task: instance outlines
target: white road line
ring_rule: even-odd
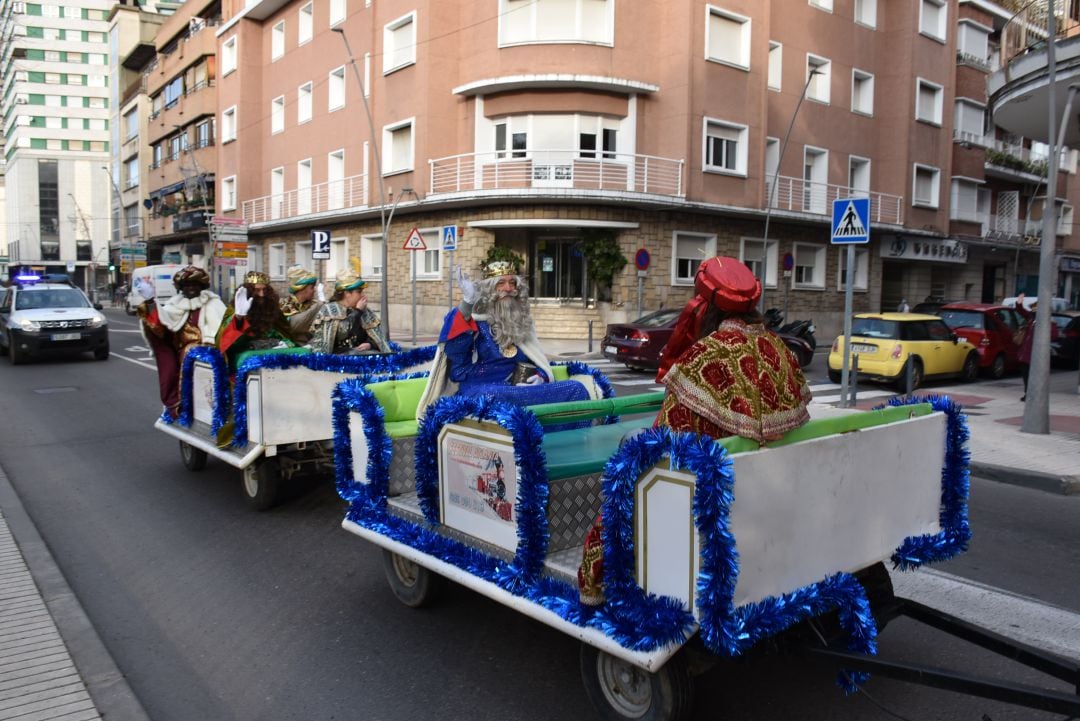
[[[623,380],[617,380],[612,382],[622,385],[633,386],[650,385],[655,385],[656,382],[654,378],[649,378],[645,379]]]
[[[841,384],[826,383],[821,384],[817,384],[808,386],[811,391],[816,394],[820,391],[833,390],[837,390],[841,389]]]
[[[1032,598],[932,569],[923,569],[913,572],[890,571],[896,595],[916,601],[951,614],[1007,637],[1072,659],[1080,661],[1080,614]]]
[[[156,365],[135,359],[124,356],[116,353],[110,353],[111,357],[121,359],[146,368],[156,371]]]
[[[140,329],[136,328],[132,329],[123,329],[115,328],[110,325],[110,332],[123,333],[140,333]]]

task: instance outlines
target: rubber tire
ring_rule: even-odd
[[[9,351],[9,346],[1,345],[0,346],[0,356],[7,355],[8,355]]]
[[[631,665],[587,644],[582,644],[580,651],[580,668],[586,693],[600,717],[612,721],[626,721],[631,718],[640,721],[683,721],[691,717],[694,700],[694,681],[687,664],[685,652],[678,652],[655,672],[651,673]],[[632,677],[636,683],[637,698],[626,698],[618,687],[618,679]],[[625,714],[615,703],[621,699],[626,705]],[[617,688],[611,688],[613,680]]]
[[[278,501],[281,483],[280,470],[280,465],[275,458],[263,458],[242,470],[242,487],[249,506],[255,510],[263,511],[272,508]]]
[[[9,359],[12,365],[21,365],[26,363],[28,359],[27,354],[17,348],[13,336],[9,335]]]
[[[814,356],[813,351],[808,351],[804,349],[801,354],[797,355],[800,367],[801,368],[806,368],[810,366],[813,360]]]
[[[965,383],[971,383],[976,381],[979,375],[979,363],[978,354],[973,351],[966,357],[961,373],[961,381]]]
[[[208,456],[206,452],[187,443],[181,440],[179,442],[181,459],[186,469],[193,472],[197,472],[203,470],[207,463]]]
[[[384,571],[392,592],[401,603],[411,608],[420,608],[436,602],[445,588],[445,578],[386,549],[382,549],[382,555]]]
[[[988,369],[989,376],[996,380],[1001,378],[1005,375],[1006,369],[1006,361],[1004,353],[999,353],[993,360]]]
[[[104,347],[93,350],[93,356],[95,360],[100,361],[108,360],[110,356],[110,349],[108,343]]]
[[[907,363],[912,365],[913,369],[912,376],[912,384],[911,391],[913,392],[919,389],[923,381],[923,369],[922,362],[917,358],[909,357]],[[907,393],[907,365],[905,365],[895,382],[895,386],[900,393]]]
[[[830,369],[828,371],[828,377],[830,382],[835,383],[839,383],[842,379],[842,371]]]

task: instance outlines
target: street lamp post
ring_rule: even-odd
[[[120,229],[119,214],[122,210],[122,197],[119,189],[113,177],[111,170],[108,166],[102,165],[101,169],[107,173],[110,181],[110,185],[116,201],[114,206],[116,212],[110,214],[113,226],[110,230],[110,249],[112,243],[113,231],[117,240],[117,245],[120,246],[121,234]]]
[[[767,277],[767,250],[769,227],[772,207],[773,207],[777,182],[784,154],[790,138],[796,118],[807,93],[810,84],[816,75],[822,74],[819,69],[811,68],[801,94],[793,113],[778,155],[775,172],[773,173],[772,180],[768,188],[762,245],[763,255],[761,265],[761,285],[762,289],[759,300],[759,311],[764,314],[765,308],[765,292]]]
[[[361,98],[368,122],[375,164],[380,198],[379,203],[382,243],[382,273],[380,298],[382,321],[387,340],[390,340],[390,331],[388,289],[388,225],[386,213],[386,197],[382,169],[382,162],[372,113],[367,98],[366,89],[361,78],[344,29],[336,26],[333,31],[339,34],[344,44],[354,78],[359,89]]]

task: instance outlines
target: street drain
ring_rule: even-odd
[[[71,392],[75,392],[78,388],[67,386],[69,387],[60,387],[44,388],[34,389],[33,393],[42,394],[53,394]]]

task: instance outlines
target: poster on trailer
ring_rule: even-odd
[[[445,427],[440,435],[439,450],[440,501],[442,521],[445,525],[511,551],[516,550],[518,538],[516,525],[517,471],[511,438],[506,435],[488,432],[476,428],[452,424]]]

